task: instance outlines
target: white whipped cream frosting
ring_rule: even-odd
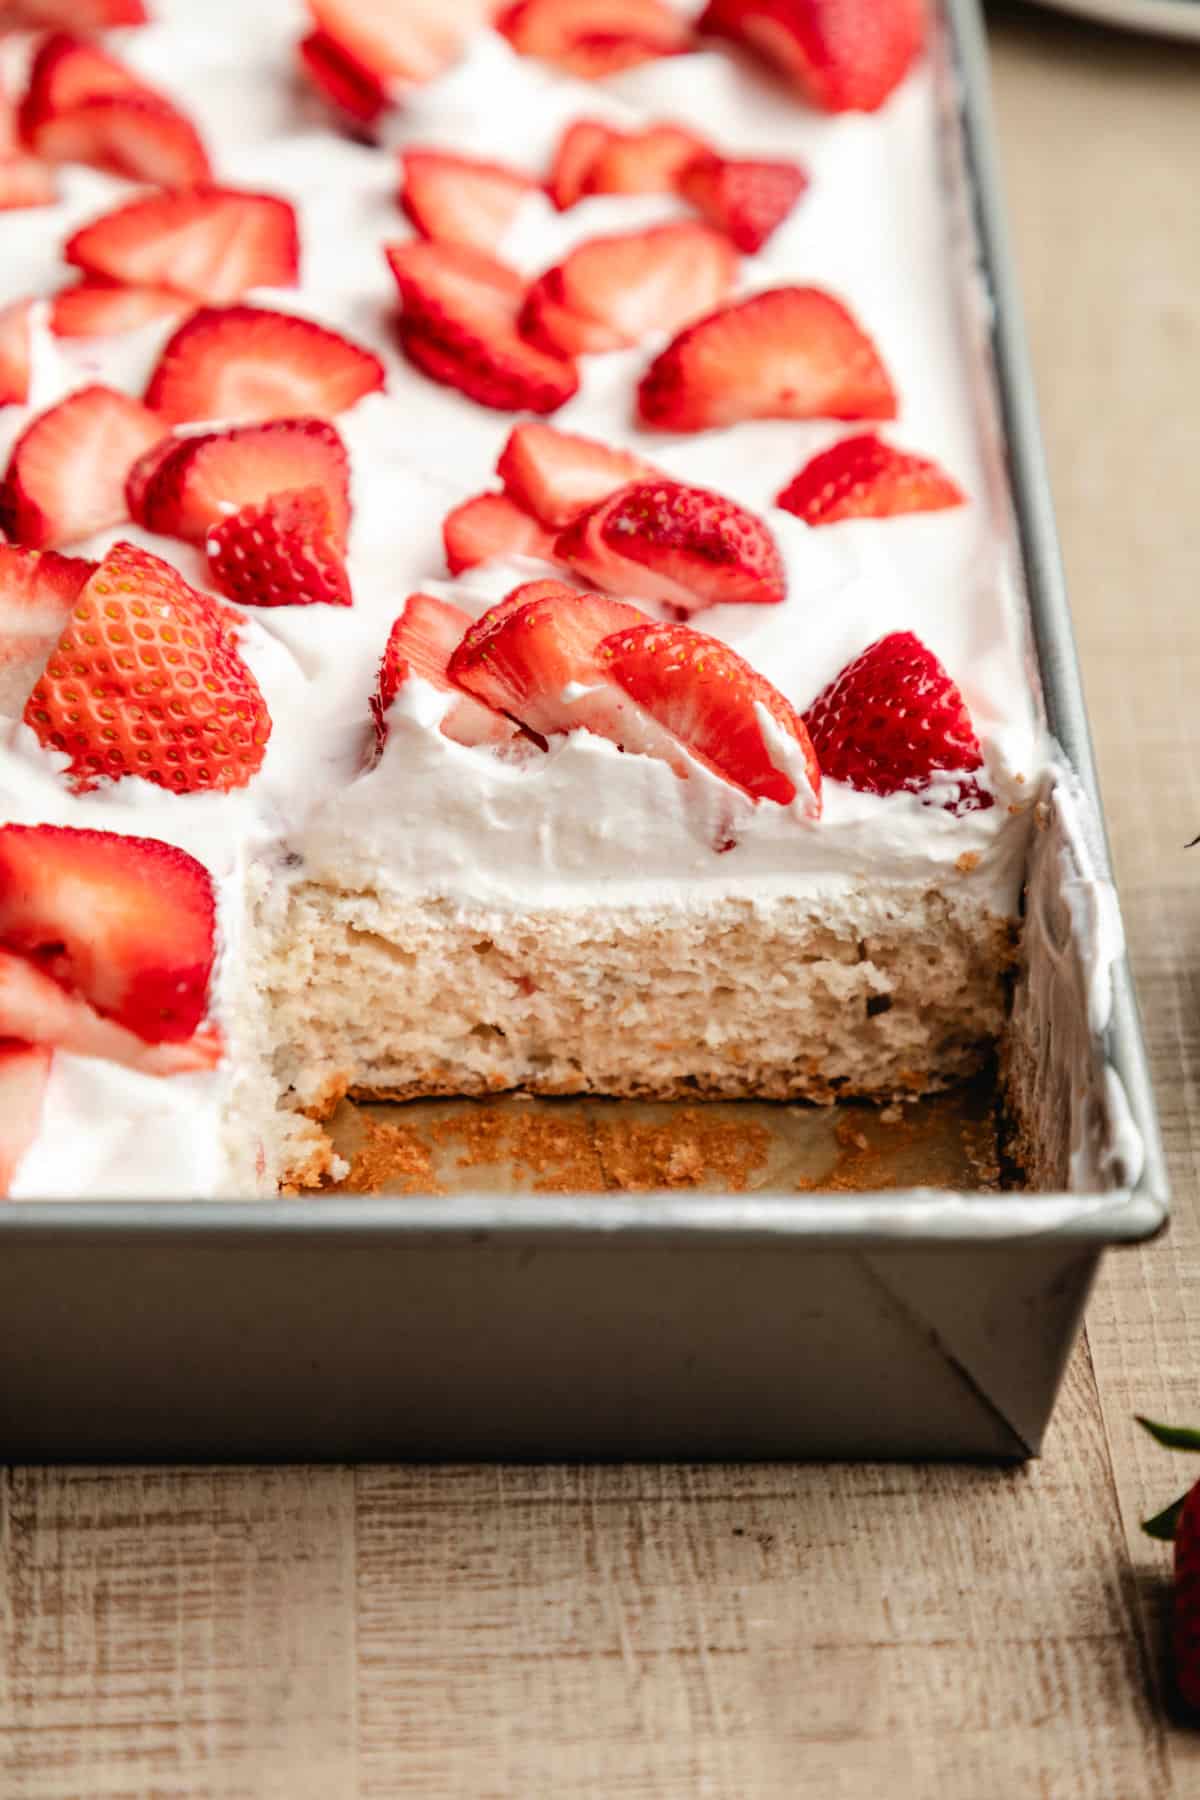
[[[249,297],[323,320],[375,349],[386,362],[388,385],[336,421],[350,451],[354,509],[349,558],[355,605],[248,611],[242,648],[272,711],[272,737],[260,775],[235,794],[174,796],[134,778],[76,797],[20,719],[0,717],[0,816],[102,827],[176,841],[207,864],[219,888],[221,942],[214,1010],[223,1023],[246,1003],[238,975],[248,866],[299,857],[304,874],[521,908],[823,891],[865,879],[959,885],[1001,915],[1017,912],[1030,812],[1047,762],[982,339],[973,257],[941,158],[942,114],[933,67],[924,62],[878,115],[821,116],[717,47],[636,68],[602,85],[578,82],[518,56],[493,32],[479,32],[459,66],[409,98],[388,124],[388,150],[345,139],[294,71],[304,9],[288,0],[155,0],[156,23],[110,41],[138,72],[176,97],[206,137],[218,181],[285,195],[298,209],[302,286]],[[412,679],[391,708],[386,753],[371,767],[368,699],[389,627],[414,588],[440,593],[477,615],[518,581],[549,573],[544,564],[509,560],[446,579],[440,522],[450,507],[487,486],[513,419],[427,381],[401,358],[392,333],[398,298],[381,246],[411,233],[397,203],[396,145],[421,142],[492,157],[544,178],[562,128],[584,114],[627,127],[676,118],[727,152],[797,157],[811,173],[811,188],[760,254],[742,259],[737,292],[810,281],[842,297],[876,341],[900,395],[899,419],[881,428],[895,444],[938,459],[967,492],[968,505],[946,512],[812,528],[773,507],[773,496],[814,453],[863,426],[759,421],[685,438],[641,431],[634,420],[635,383],[666,337],[633,351],[583,359],[580,391],[551,422],[637,451],[679,480],[717,488],[766,518],[787,564],[788,597],[781,606],[714,607],[691,622],[730,643],[801,709],[862,649],[889,630],[914,630],[962,688],[981,742],[995,807],[959,816],[905,793],[883,799],[825,780],[823,813],[750,800],[697,764],[684,782],[666,765],[579,732],[517,757],[455,745],[437,730],[446,699]],[[213,1163],[228,1140],[232,1068],[164,1081],[61,1055],[50,1084],[43,1131],[19,1172],[16,1195],[185,1195],[229,1186]],[[50,292],[74,279],[59,257],[68,233],[135,190],[89,168],[66,167],[59,205],[9,216],[0,302]],[[138,393],[172,325],[92,341],[53,340],[40,320],[30,406],[0,411],[0,456],[35,412],[96,379]],[[669,196],[594,196],[561,215],[537,192],[524,203],[503,254],[532,275],[584,238],[692,213]],[[124,525],[77,549],[96,555],[122,535],[146,544],[203,586],[204,558],[191,547]]]

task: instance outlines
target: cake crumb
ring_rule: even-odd
[[[965,851],[956,859],[956,868],[963,875],[971,873],[980,865],[980,853],[973,851]]]
[[[360,1112],[361,1141],[355,1151],[351,1165],[339,1191],[354,1194],[394,1193],[441,1195],[447,1190],[436,1180],[430,1150],[418,1134],[408,1126],[380,1121]]]
[[[604,1168],[597,1150],[595,1127],[585,1115],[546,1111],[521,1119],[515,1123],[511,1151],[513,1171],[523,1171],[533,1176],[532,1187],[535,1192],[563,1193],[603,1191],[606,1185]]]
[[[455,1166],[464,1169],[475,1169],[500,1163],[505,1157],[508,1134],[508,1122],[502,1111],[483,1105],[473,1105],[435,1122],[429,1129],[430,1137],[439,1145],[460,1144]]]
[[[771,1138],[766,1128],[757,1121],[736,1121],[707,1114],[698,1107],[687,1107],[661,1123],[605,1122],[599,1129],[601,1157],[609,1186],[622,1191],[646,1191],[658,1188],[693,1188],[710,1181],[728,1191],[741,1192],[766,1165]]]

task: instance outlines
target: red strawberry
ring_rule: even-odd
[[[0,309],[0,404],[24,404],[28,398],[30,370],[30,301],[18,301]]]
[[[0,496],[0,524],[11,539],[38,549],[81,540],[127,517],[124,480],[134,460],[161,435],[161,421],[128,395],[99,385],[75,392],[31,421],[14,444]]]
[[[52,204],[58,199],[58,185],[52,170],[43,162],[32,156],[17,152],[0,156],[0,211],[26,209]]]
[[[388,90],[372,73],[348,57],[326,33],[318,31],[308,34],[296,47],[302,70],[318,91],[353,123],[362,126],[371,126],[389,106]]]
[[[634,749],[647,748],[645,724],[599,672],[595,653],[602,638],[645,620],[638,609],[598,595],[573,593],[565,588],[515,605],[506,602],[486,613],[451,656],[448,671],[452,681],[499,711],[503,711],[541,737],[582,727]]]
[[[60,1048],[82,1056],[112,1061],[145,1073],[162,1077],[212,1068],[221,1060],[221,1041],[214,1027],[204,1027],[185,1041],[149,1044],[132,1032],[95,1012],[82,997],[69,993],[31,960],[0,950],[0,1035]]]
[[[841,672],[808,708],[805,719],[822,769],[827,776],[865,792],[888,795],[903,791],[922,794],[942,772],[965,776],[983,765],[979,743],[960,691],[937,659],[912,632],[895,632],[875,642]],[[952,812],[982,810],[994,804],[994,797],[972,780],[958,782],[958,793],[944,804]]]
[[[20,1164],[39,1132],[52,1055],[50,1046],[30,1044],[15,1038],[0,1039],[0,1197],[7,1197]]]
[[[842,440],[815,456],[779,494],[776,505],[815,526],[852,518],[879,518],[901,514],[939,510],[962,505],[965,497],[956,483],[930,460],[894,449],[872,432]]]
[[[896,392],[872,342],[840,300],[814,287],[783,287],[737,301],[684,329],[651,364],[639,386],[639,410],[643,422],[662,430],[695,431],[753,418],[894,418],[896,411]]]
[[[479,648],[493,633],[503,618],[522,607],[535,601],[572,600],[579,597],[581,591],[560,580],[542,578],[519,584],[500,600],[487,609],[462,635],[457,647],[461,647],[460,663],[473,660]]]
[[[835,0],[710,0],[699,27],[731,38],[761,53],[787,78],[795,83],[812,103],[828,111],[877,110],[900,82],[921,50],[925,29],[923,0]]]
[[[686,625],[647,623],[606,638],[597,651],[598,667],[698,761],[754,798],[790,805],[798,793],[792,777],[774,761],[756,709],[763,708],[800,747],[812,796],[811,814],[818,817],[821,809],[821,768],[804,723],[782,694],[726,644]]]
[[[578,374],[571,360],[544,352],[522,340],[515,327],[524,287],[521,277],[508,267],[464,246],[417,241],[387,246],[386,255],[402,296],[401,344],[409,358],[435,380],[459,389],[481,404],[504,410],[554,411],[578,390]]]
[[[386,714],[401,686],[413,673],[440,691],[456,691],[447,673],[448,661],[472,623],[470,615],[453,605],[420,592],[407,598],[402,612],[393,624],[380,665],[377,688],[370,702],[380,751],[387,737]],[[462,693],[441,720],[440,728],[444,736],[467,746],[511,741],[515,734],[512,723],[500,713]]]
[[[178,328],[165,347],[146,390],[146,404],[173,423],[215,419],[230,423],[338,413],[384,385],[384,366],[374,354],[337,333],[306,318],[245,305],[200,308]]]
[[[596,331],[595,349],[636,345],[650,332],[675,330],[679,325],[718,304],[731,289],[738,261],[726,238],[704,226],[683,221],[589,241],[575,248],[557,269],[557,283],[547,291],[554,304],[580,320],[584,331]],[[567,350],[557,316],[530,306],[522,316],[522,328]]]
[[[95,95],[38,123],[31,134],[31,149],[50,162],[76,162],[89,164],[127,178],[169,188],[188,188],[208,183],[211,173],[204,145],[190,122],[168,102],[143,91]]]
[[[448,513],[442,526],[448,570],[455,575],[492,557],[525,556],[548,562],[554,561],[553,538],[537,520],[503,494],[483,493],[471,498]]]
[[[170,565],[128,543],[116,544],[80,592],[67,625],[25,707],[24,719],[44,746],[66,753],[77,789],[92,787],[99,778],[136,775],[178,793],[244,786],[261,766],[272,722],[255,679],[238,652],[216,602],[190,588]]]
[[[724,231],[739,251],[752,254],[760,250],[791,211],[809,183],[806,172],[793,162],[724,158],[709,154],[694,159],[679,176],[678,189],[714,226]]]
[[[546,190],[557,210],[568,210],[587,192],[586,183],[597,157],[613,134],[609,127],[599,122],[585,119],[576,121],[567,128],[557,146]]]
[[[344,550],[350,517],[349,466],[346,448],[335,427],[323,418],[295,418],[207,433],[169,437],[154,445],[131,471],[126,490],[132,516],[149,530],[203,544],[212,528],[242,507],[258,505],[280,492],[317,486],[323,489],[330,505],[335,542]]]
[[[51,825],[6,825],[0,828],[0,947],[31,959],[63,986],[82,995],[89,1005],[147,1042],[182,1041],[194,1033],[207,1012],[208,986],[214,959],[215,899],[211,878],[203,865],[184,851],[159,840]]]
[[[458,57],[470,31],[484,20],[485,8],[478,0],[456,0],[449,6],[442,0],[308,0],[308,9],[319,32],[332,41],[350,62],[368,71],[384,86],[427,82],[443,72]]]
[[[166,287],[199,300],[221,303],[233,300],[254,286],[294,286],[298,278],[299,250],[295,213],[290,203],[270,195],[215,188],[146,195],[105,214],[73,233],[64,247],[65,260],[96,276],[133,285]]]
[[[59,555],[53,551],[40,552],[0,543],[0,710],[18,713],[62,630],[78,593],[98,565],[90,560]]]
[[[246,605],[267,606],[314,604],[351,605],[352,595],[328,495],[321,485],[275,493],[260,504],[246,505],[214,526],[207,540],[209,571],[220,592]]]
[[[518,0],[504,9],[495,20],[495,28],[505,35],[519,53],[545,59],[564,71],[587,78],[597,78],[660,56],[676,54],[691,48],[691,29],[683,15],[661,0]]]
[[[1174,1543],[1174,1591],[1171,1628],[1175,1689],[1188,1713],[1200,1712],[1200,1482],[1196,1482],[1183,1495],[1156,1516],[1143,1521],[1143,1529],[1149,1536]],[[1139,1415],[1138,1420],[1163,1447],[1195,1453],[1200,1450],[1200,1432],[1164,1425]]]
[[[123,26],[136,26],[146,23],[149,16],[141,0],[7,0],[3,15],[5,27],[23,29],[52,29],[58,27],[84,31],[100,31]]]
[[[86,278],[60,292],[51,300],[50,327],[57,336],[72,338],[88,338],[130,331],[149,323],[180,316],[191,310],[191,304],[182,296],[164,288],[131,286],[99,279]]]
[[[570,356],[605,353],[625,347],[621,334],[603,321],[572,309],[565,301],[564,272],[562,266],[554,266],[537,278],[527,290],[518,315],[518,328],[525,341],[551,355]]]
[[[498,164],[429,149],[409,148],[402,155],[403,188],[400,203],[418,232],[431,239],[462,244],[485,253],[494,253],[513,223],[523,202],[537,186],[529,177]]]
[[[570,524],[555,542],[555,554],[585,580],[616,594],[664,602],[690,613],[719,603],[778,603],[787,592],[784,565],[771,533],[759,518],[717,493],[661,479],[624,487]]]
[[[543,423],[528,421],[514,427],[495,466],[509,495],[549,529],[560,530],[579,515],[631,482],[659,479],[658,471],[631,452],[612,449],[592,439],[560,431]]]
[[[31,63],[26,89],[18,112],[22,141],[33,144],[39,125],[89,99],[112,94],[140,94],[159,101],[162,97],[146,86],[123,63],[87,39],[60,30],[42,40]]]

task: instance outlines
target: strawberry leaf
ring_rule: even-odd
[[[1180,1497],[1159,1513],[1142,1522],[1142,1529],[1148,1536],[1165,1541],[1173,1541],[1177,1530],[1179,1519],[1187,1494]]]
[[[1138,1421],[1155,1439],[1158,1443],[1167,1448],[1195,1453],[1200,1453],[1200,1430],[1170,1426],[1154,1421],[1143,1415],[1136,1415]]]

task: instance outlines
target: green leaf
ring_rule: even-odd
[[[1148,1535],[1154,1538],[1171,1542],[1175,1537],[1180,1514],[1187,1496],[1183,1495],[1160,1513],[1142,1522],[1142,1529]]]
[[[1136,1415],[1138,1422],[1162,1445],[1167,1448],[1196,1453],[1200,1453],[1200,1431],[1194,1429],[1169,1426],[1152,1420],[1142,1415]]]

